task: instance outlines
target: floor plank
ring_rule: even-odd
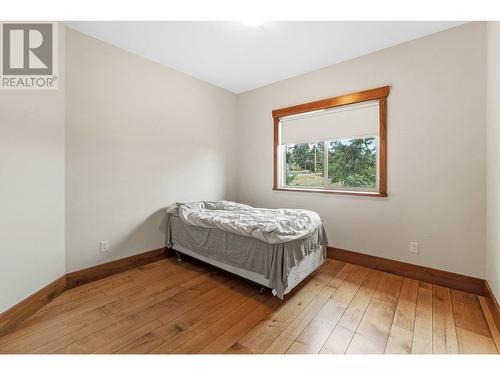
[[[457,333],[458,343],[460,354],[498,354],[495,344],[491,337],[487,337],[467,330],[459,327],[456,328]]]
[[[411,354],[415,315],[418,289],[418,281],[406,278],[405,277],[403,284],[394,317],[387,344],[386,346],[385,353],[392,354]]]
[[[140,323],[140,316],[143,315],[156,318],[174,309],[180,305],[186,300],[197,294],[195,287],[203,285],[203,288],[214,287],[214,285],[207,274],[202,274],[192,278],[178,280],[183,282],[179,285],[173,285],[163,292],[153,296],[146,300],[130,307],[118,313],[108,316],[81,329],[62,336],[55,340],[34,350],[35,353],[53,353],[66,347],[82,340],[91,340],[93,336],[104,337],[103,331],[110,332],[117,330],[121,332],[126,332],[123,328],[127,322],[132,325],[136,322]],[[91,352],[89,349],[84,352]]]
[[[488,325],[477,296],[469,293],[451,289],[450,291],[455,323],[456,326],[470,331],[487,337],[491,337],[490,331]]]
[[[490,332],[494,341],[498,352],[500,353],[500,333],[495,323],[494,317],[486,300],[484,296],[478,296],[484,314],[488,323],[488,326],[490,330]]]
[[[356,265],[351,272],[328,300],[304,329],[286,352],[291,354],[304,353],[318,353],[321,349],[345,311],[366,277],[370,269]]]
[[[254,327],[248,327],[253,323],[256,316],[261,316],[269,312],[266,302],[271,299],[277,304],[279,300],[269,295],[255,296],[234,310],[223,316],[211,325],[197,334],[175,350],[174,353],[197,353],[205,349],[205,353],[222,349],[216,349],[222,346],[221,341],[228,342],[227,336],[237,336],[238,332],[241,334],[236,340],[226,347],[224,351],[234,344],[237,340],[243,336],[245,328],[249,330]],[[218,338],[220,342],[207,346]],[[233,330],[228,334],[225,333],[231,329]],[[220,338],[223,334],[225,337]],[[158,352],[158,350],[152,352]]]
[[[376,270],[371,270],[364,282],[340,320],[324,345],[320,353],[325,354],[344,354],[346,351],[373,296],[381,280],[383,273]]]
[[[497,353],[500,337],[483,297],[330,259],[281,301],[269,292],[258,296],[256,285],[222,271],[209,275],[210,266],[191,260],[178,264],[174,259],[165,259],[66,291],[25,321],[15,330],[0,337],[0,353],[266,353],[428,353]]]
[[[458,354],[459,352],[454,319],[452,308],[450,293],[449,289],[441,286],[433,285],[433,353],[438,354]]]
[[[231,296],[225,303],[218,308],[214,309],[202,319],[191,326],[166,340],[160,331],[159,335],[161,344],[157,345],[152,345],[151,348],[146,350],[146,352],[150,352],[154,350],[157,353],[172,353],[190,340],[198,335],[218,321],[223,317],[254,298],[256,293],[254,285],[240,289],[238,291],[235,296]],[[120,350],[120,352],[131,352],[126,350]]]
[[[118,339],[129,332],[154,320],[164,321],[166,315],[169,320],[179,316],[207,300],[207,294],[210,298],[215,295],[217,291],[217,287],[221,288],[218,282],[204,275],[203,281],[196,285],[185,289],[166,299],[143,310],[128,314],[117,321],[107,325],[101,329],[91,334],[74,341],[70,344],[51,351],[55,353],[91,353],[112,340]]]
[[[281,302],[272,296],[261,304],[231,327],[203,348],[199,353],[210,354],[218,354],[223,353],[238,341],[243,336],[247,333],[273,310]]]
[[[451,298],[457,335],[459,350],[461,354],[488,354],[497,353],[496,347],[490,332],[488,325],[477,296],[472,294],[456,290],[451,290]]]
[[[122,283],[114,284],[115,279],[111,279],[111,284],[109,288],[106,287],[107,278],[94,282],[102,287],[91,288],[94,292],[88,294],[88,289],[78,290],[94,283],[87,284],[78,288],[74,288],[62,294],[62,299],[66,298],[67,293],[75,297],[64,303],[58,303],[58,299],[56,299],[39,312],[28,324],[33,324],[40,320],[56,322],[61,318],[65,319],[71,316],[78,316],[85,312],[95,308],[101,307],[121,298],[147,291],[158,281],[162,282],[167,278],[184,273],[184,269],[169,262],[163,267],[158,267],[150,268],[133,276],[133,284],[128,283],[126,277]],[[187,269],[191,271],[191,265]],[[50,319],[53,317],[58,317],[55,319]]]
[[[115,314],[110,315],[105,313],[103,309],[104,305],[99,306],[92,310],[82,312],[76,315],[73,311],[51,318],[46,321],[40,321],[37,325],[41,328],[35,331],[31,334],[23,336],[18,340],[14,341],[8,341],[5,345],[0,337],[0,352],[9,352],[13,353],[22,352],[28,352],[48,350],[52,347],[57,348],[57,341],[63,346],[68,345],[79,338],[83,337],[101,329],[119,320],[129,313],[136,311],[141,311],[149,306],[162,301],[170,296],[180,292],[190,285],[194,285],[198,282],[201,283],[207,278],[206,274],[201,274],[198,272],[187,270],[184,272],[179,272],[173,276],[167,275],[160,291],[152,294],[147,298],[142,294],[135,304],[129,303],[125,303],[124,309]],[[109,304],[116,303],[115,299],[111,298]],[[122,296],[122,300],[126,301],[127,296]],[[131,290],[136,290],[132,285]],[[143,287],[144,290],[151,290]]]
[[[96,283],[103,284],[105,279],[101,280],[72,289],[63,293],[60,297],[65,298],[66,293],[75,294],[77,303],[70,307],[65,307],[65,311],[59,311],[55,314],[52,310],[52,302],[59,306],[57,298],[45,307],[30,320],[26,322],[11,334],[0,338],[0,353],[5,346],[11,343],[27,341],[31,343],[30,350],[36,347],[37,338],[42,342],[48,342],[55,337],[59,337],[63,332],[67,333],[78,330],[84,326],[97,321],[109,315],[107,309],[123,301],[127,301],[123,308],[127,309],[134,301],[127,300],[132,296],[137,301],[142,303],[150,296],[165,291],[174,285],[198,276],[201,268],[193,269],[193,265],[187,265],[183,268],[175,264],[172,270],[172,262],[164,262],[166,266],[158,269],[151,267],[143,271],[155,275],[159,270],[161,278],[158,282],[142,286],[142,277],[133,278],[133,282],[124,282],[118,290],[114,286],[97,296],[95,294],[87,295],[88,285]],[[6,350],[17,350],[13,347],[7,346]],[[80,288],[84,289],[81,295],[77,292]],[[49,310],[49,314],[44,310]],[[99,300],[95,301],[98,296]]]
[[[127,335],[123,336],[112,342],[109,342],[105,345],[95,350],[94,353],[112,353],[122,349],[130,353],[141,353],[146,352],[154,348],[195,324],[213,310],[222,304],[225,304],[228,299],[235,296],[234,289],[242,286],[238,279],[233,279],[201,295],[167,314],[156,319],[160,324],[157,326],[153,326],[151,330],[147,330],[142,326],[131,330]]]
[[[347,266],[341,262],[336,261],[334,262],[328,262],[319,269],[316,277],[312,280],[306,280],[304,285],[300,286],[298,290],[293,292],[293,296],[287,296],[286,303],[281,304],[277,309],[235,344],[235,348],[230,348],[227,352],[246,353],[263,353],[290,324],[290,323],[310,305],[311,301],[315,300],[324,288],[330,283],[329,288],[334,288],[337,274],[341,276],[350,270],[352,266]]]
[[[384,353],[386,345],[393,319],[403,281],[401,277],[385,273],[370,303],[364,316],[361,321],[347,350],[347,353],[353,353],[357,354],[361,353],[378,354]]]
[[[352,265],[346,265],[339,271],[315,298],[290,324],[276,339],[265,351],[265,353],[271,354],[281,354],[286,352],[308,324],[311,322],[316,315],[323,307],[349,274],[354,268]]]
[[[412,344],[412,354],[432,354],[433,350],[432,340],[433,338],[433,289],[431,284],[423,282],[419,282],[414,326]]]

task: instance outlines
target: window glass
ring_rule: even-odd
[[[376,189],[377,173],[377,140],[374,136],[367,138],[360,138],[337,140],[329,142],[328,153],[328,187],[333,189],[360,188]]]
[[[318,143],[308,143],[286,146],[286,164],[285,168],[286,172],[286,186],[312,187],[324,187],[325,183],[324,176],[324,145],[323,141]]]
[[[281,159],[285,163],[281,167],[286,177],[283,182],[286,187],[319,188],[337,190],[362,190],[373,191],[377,189],[377,150],[378,136],[359,138],[349,138],[307,143],[285,145],[284,149],[285,157]]]

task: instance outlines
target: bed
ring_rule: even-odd
[[[177,252],[193,257],[209,264],[240,276],[272,290],[273,294],[281,299],[325,261],[327,237],[319,216],[314,212],[306,210],[278,209],[267,209],[257,208],[230,201],[199,201],[197,202],[175,203],[167,209],[167,247]]]

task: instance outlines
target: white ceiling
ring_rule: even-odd
[[[111,22],[93,21],[91,22],[64,22],[69,27],[159,63],[236,93],[245,92],[281,80],[308,72],[375,51],[459,25],[464,22],[418,21],[385,21],[381,22],[367,21],[307,21],[267,22],[258,26],[251,26],[238,22],[194,21],[127,21]]]

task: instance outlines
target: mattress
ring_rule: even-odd
[[[312,272],[321,265],[326,257],[326,251],[323,226],[319,228],[308,237],[278,244],[269,244],[254,238],[224,231],[217,228],[207,228],[186,224],[178,216],[171,216],[168,221],[167,240],[167,246],[173,249],[240,276],[272,289],[274,294],[281,298],[296,286]]]

